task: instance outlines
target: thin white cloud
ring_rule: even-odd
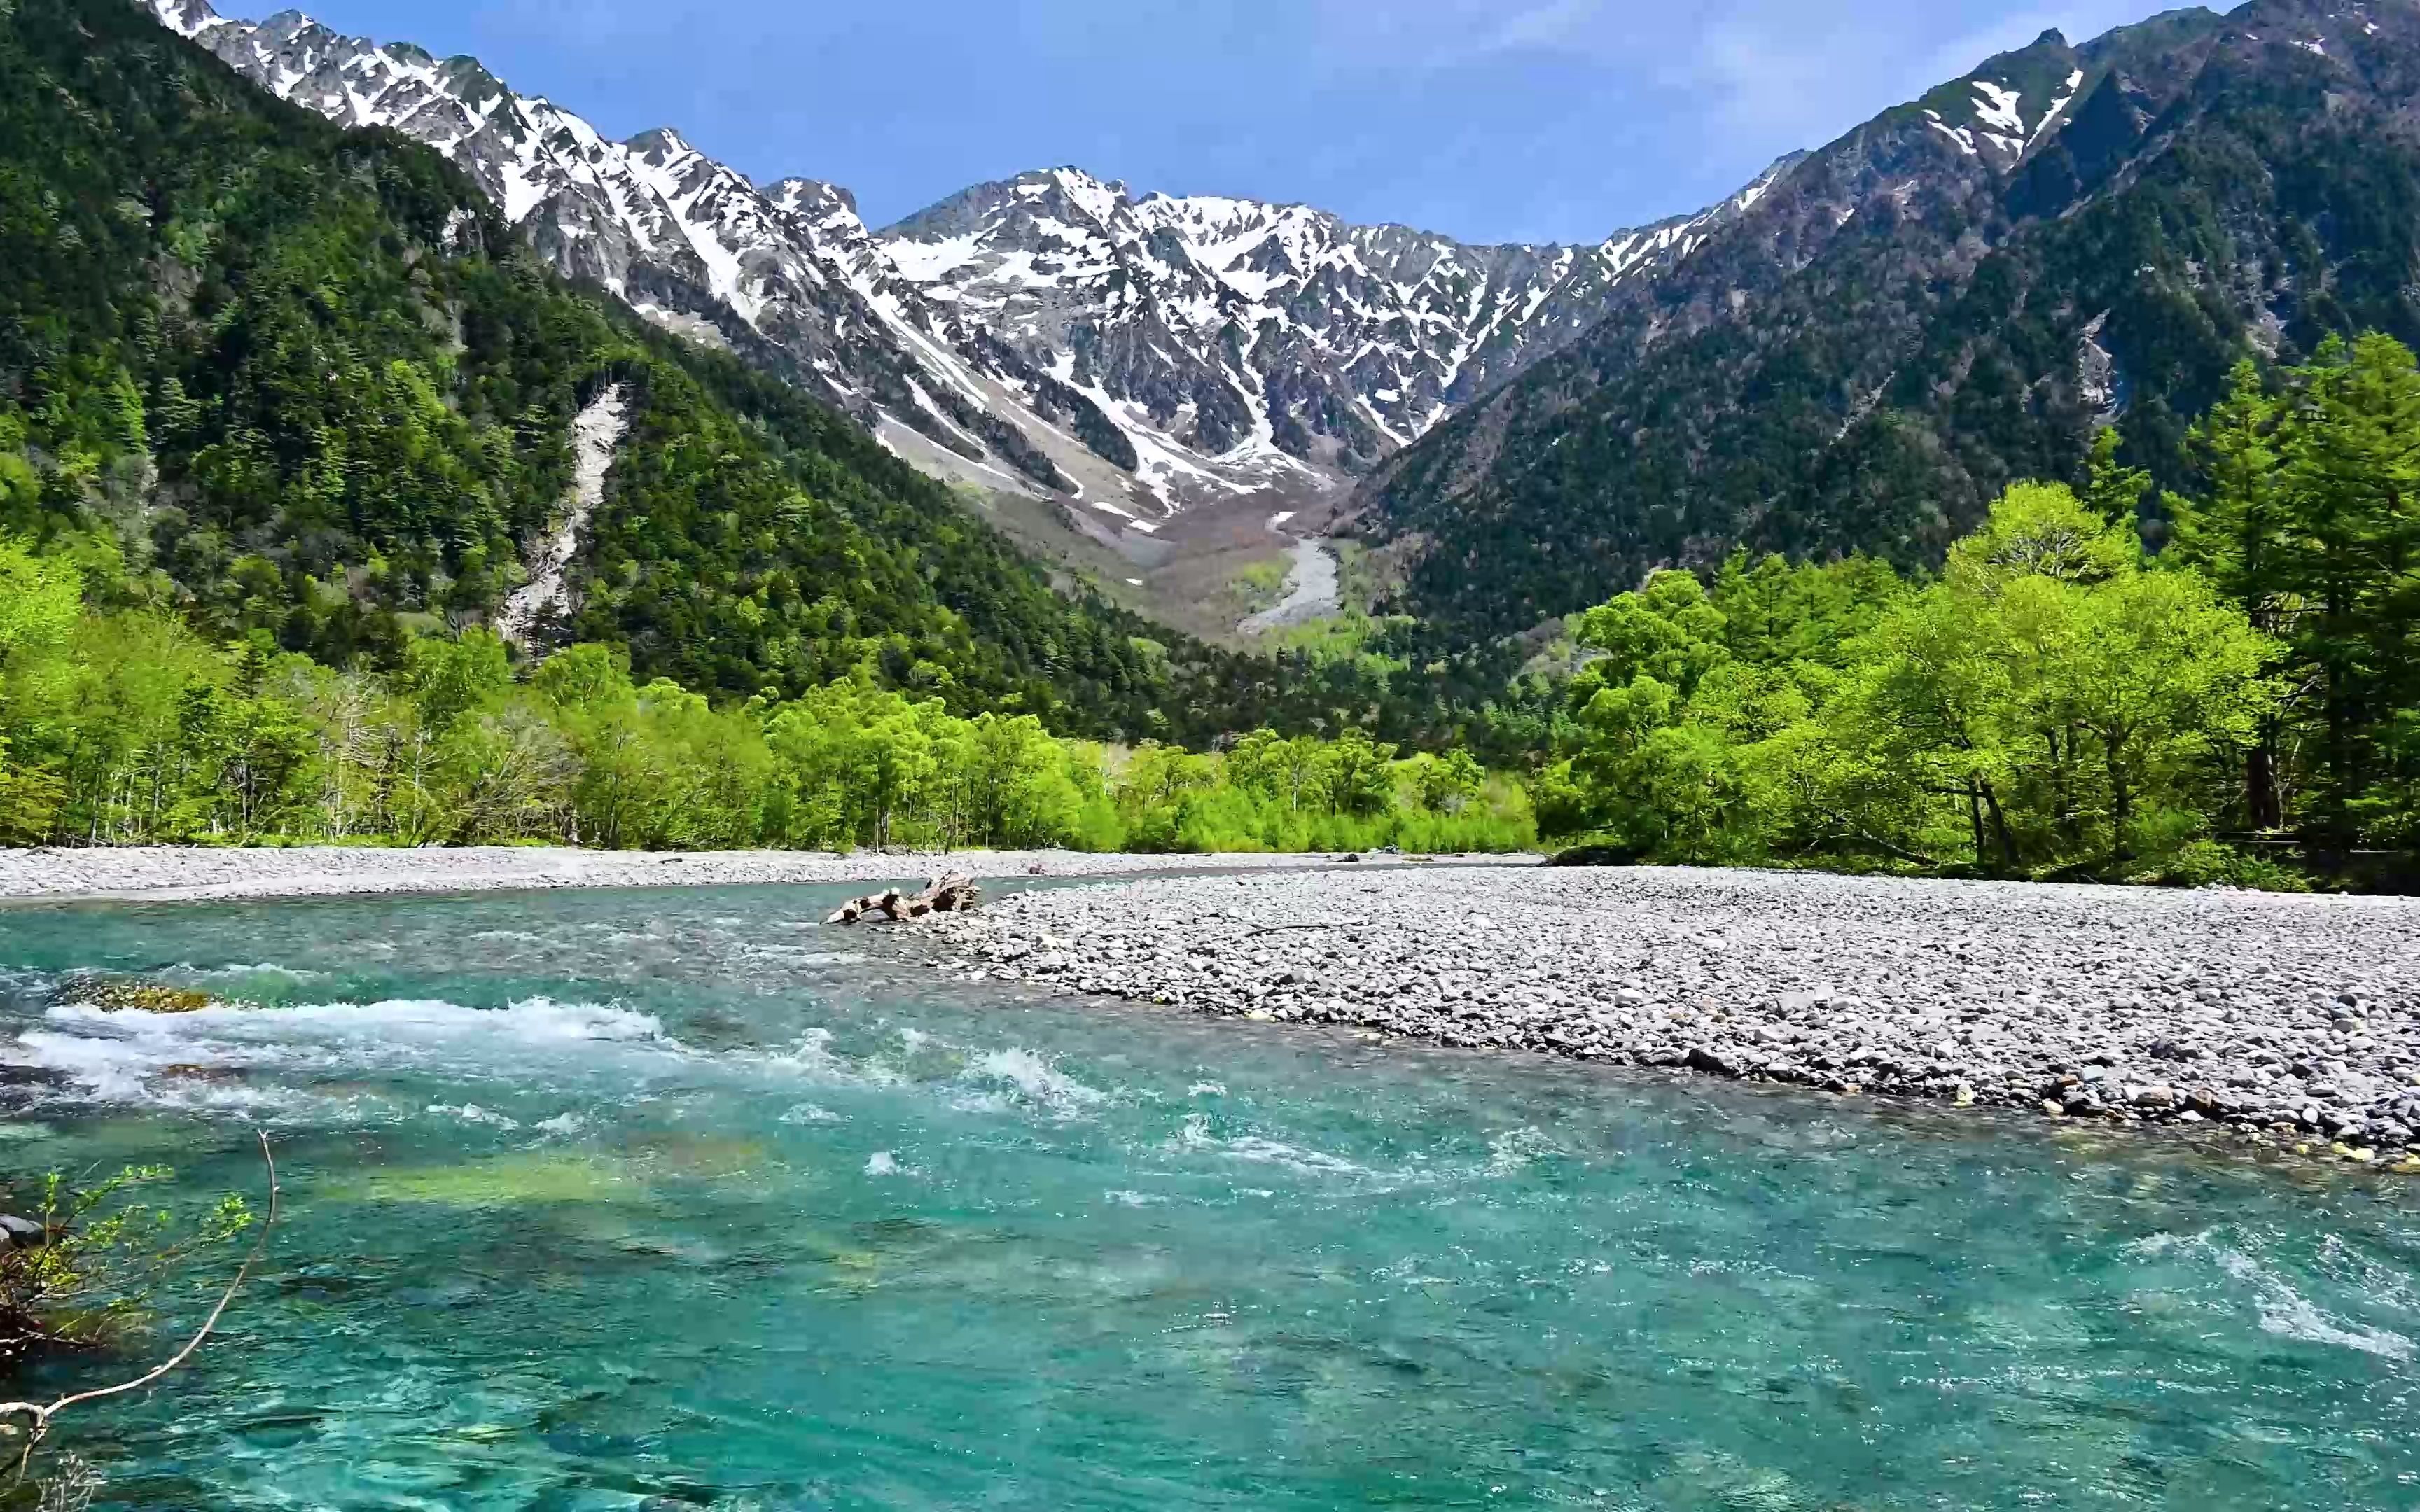
[[[1993,54],[2023,47],[2055,26],[2078,42],[2156,9],[2156,0],[2053,0],[2004,8],[1971,0],[1713,0],[1674,5],[1659,0],[1310,0],[1340,69],[1440,71],[1499,66],[1523,54],[1602,69],[1607,91],[1637,96],[1640,109],[1668,117],[1686,110],[1691,131],[1710,157],[1766,154],[1818,146],[1864,119],[1971,69]]]
[[[1508,6],[1505,0],[1309,0],[1314,34],[1328,60],[1343,71],[1363,68],[1434,69],[1448,69],[1518,52],[1592,54],[1611,30],[1606,23],[1617,0],[1524,0]]]
[[[1559,50],[1579,40],[1595,37],[1608,7],[1607,0],[1545,0],[1520,9],[1507,19],[1484,44],[1488,50],[1498,52],[1527,49]]]
[[[1829,26],[1807,26],[1802,8],[1746,4],[1704,29],[1687,58],[1724,133],[1778,150],[1816,147],[1879,112],[1973,70],[1991,56],[2027,46],[2047,30],[2057,29],[2078,43],[2140,16],[2142,0],[2085,0],[2007,12],[1943,36],[1941,22],[1961,20],[1956,8],[1931,8],[1900,0],[1894,5],[1855,8]]]

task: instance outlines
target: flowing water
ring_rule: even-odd
[[[0,1126],[0,1177],[172,1162],[185,1200],[258,1184],[252,1123],[275,1138],[290,1205],[271,1262],[215,1344],[167,1388],[84,1409],[60,1429],[107,1481],[93,1505],[231,1508],[1322,1508],[1344,1506],[1807,1509],[2420,1507],[2420,1201],[2406,1184],[2255,1166],[2151,1140],[2080,1144],[2040,1124],[1907,1112],[1517,1058],[1383,1049],[1340,1037],[943,983],[895,944],[815,928],[827,891],[766,889],[0,911],[0,1005],[21,1113]],[[138,971],[255,1004],[168,1018],[47,1005],[60,973]],[[208,1302],[197,1286],[135,1355],[50,1367],[39,1386],[91,1384],[131,1373]]]

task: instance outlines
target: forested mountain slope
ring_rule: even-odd
[[[394,663],[409,631],[487,621],[523,577],[523,554],[559,515],[572,474],[572,417],[610,383],[628,387],[630,425],[570,571],[576,611],[551,633],[628,645],[637,671],[725,696],[805,689],[861,667],[955,705],[1033,711],[1067,733],[1206,734],[1283,714],[1274,665],[1210,656],[1109,608],[1058,594],[1044,573],[853,425],[730,356],[661,335],[603,296],[568,286],[521,242],[477,187],[436,153],[387,130],[348,131],[274,100],[126,0],[18,0],[0,7],[0,528],[101,564],[108,593],[177,607],[219,639],[255,637],[333,662]],[[1300,676],[1286,695],[1323,709],[1330,691]]]
[[[2181,10],[2073,48],[2055,33],[1869,123],[1793,166],[1758,203],[1581,341],[1463,413],[1395,459],[1361,494],[1362,529],[1421,547],[1403,604],[1453,635],[1514,631],[1633,586],[1654,566],[1705,563],[1739,544],[1814,555],[1866,549],[1906,563],[1933,562],[2011,479],[2077,476],[2096,426],[2123,416],[2131,458],[2173,481],[2185,425],[2215,399],[2239,355],[2300,359],[2327,333],[2370,330],[2420,337],[2420,7],[2408,0],[2257,0],[2227,16]]]

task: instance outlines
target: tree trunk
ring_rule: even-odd
[[[2128,838],[2131,825],[2132,794],[2123,767],[2121,743],[2113,740],[2107,742],[2109,779],[2111,783],[2114,858],[2121,862],[2133,858]]]
[[[1987,779],[1979,783],[1982,797],[1988,810],[1993,831],[1999,842],[2005,868],[2011,872],[2020,870],[2020,858],[2016,841],[2008,824],[1993,785]]]
[[[2058,731],[2046,729],[2043,733],[2048,748],[2052,794],[2052,819],[2055,827],[2062,838],[2067,837],[2070,808],[2068,797],[2068,775]]]
[[[2257,832],[2273,831],[2282,827],[2282,815],[2278,799],[2273,727],[2264,727],[2259,742],[2247,753],[2245,761],[2245,800],[2248,827]]]

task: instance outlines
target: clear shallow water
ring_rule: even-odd
[[[0,1131],[0,1175],[162,1159],[194,1197],[258,1181],[246,1119],[272,1130],[291,1205],[273,1262],[215,1347],[168,1392],[86,1411],[71,1435],[110,1481],[96,1505],[232,1508],[1550,1507],[1796,1509],[1997,1507],[2413,1508],[2420,1501],[2420,1192],[2237,1165],[2147,1141],[2066,1144],[2040,1126],[1865,1110],[1828,1100],[1612,1075],[1550,1062],[1377,1049],[1310,1033],[939,985],[883,947],[807,925],[841,888],[0,911],[0,1057],[77,1078]],[[265,1004],[168,1020],[41,1006],[58,972],[147,971]],[[62,1385],[124,1373],[97,1364],[55,1372]]]

